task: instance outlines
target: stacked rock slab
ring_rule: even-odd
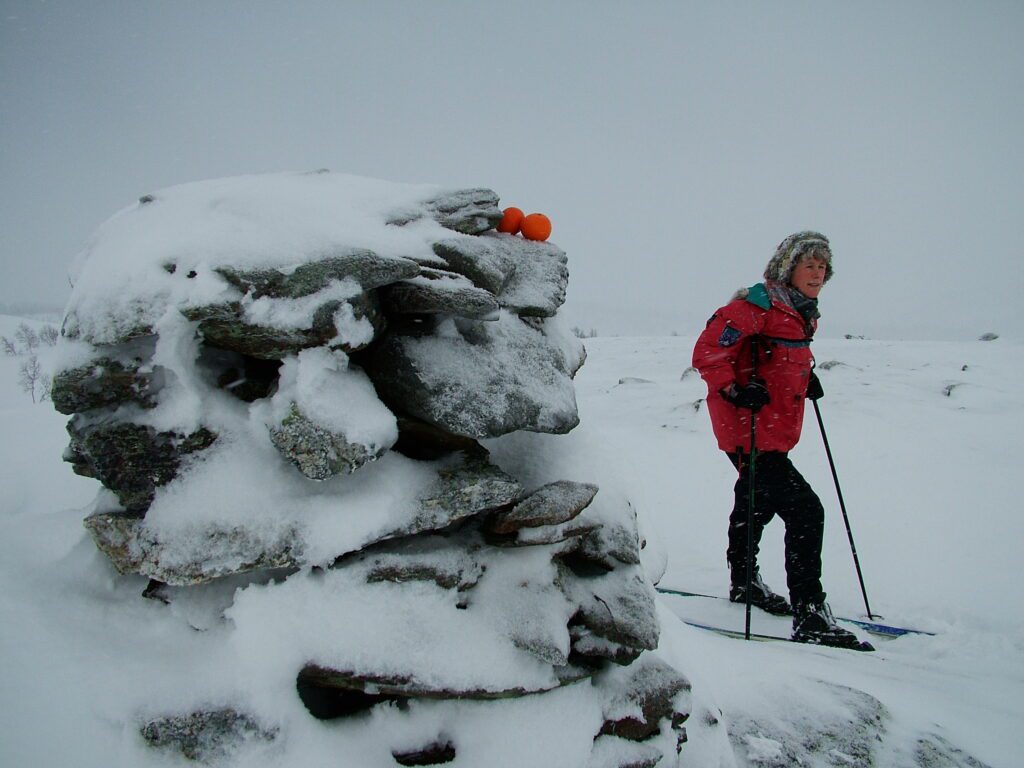
[[[358,652],[347,663],[329,648],[294,670],[297,692],[311,714],[320,718],[348,717],[385,702],[454,701],[476,705],[587,685],[606,716],[594,739],[592,766],[653,765],[678,749],[688,708],[686,679],[651,653],[659,640],[652,590],[641,569],[635,516],[629,505],[597,505],[598,485],[564,479],[531,490],[492,462],[480,441],[521,430],[562,434],[579,424],[572,379],[585,360],[583,345],[562,330],[557,314],[567,291],[567,257],[557,246],[494,232],[502,213],[492,191],[395,187],[395,200],[381,205],[380,183],[320,172],[188,184],[146,196],[106,224],[83,260],[63,328],[65,363],[52,385],[55,408],[70,416],[67,460],[75,471],[105,486],[84,526],[118,572],[150,578],[146,594],[171,601],[184,590],[213,589],[226,578],[264,584],[264,599],[323,581],[322,613],[354,590],[379,590],[384,608],[410,590],[426,590],[482,628],[501,627],[502,643],[539,673],[523,681],[438,675],[417,658],[389,658],[376,669]],[[188,507],[188,525],[174,526],[175,503],[220,462],[243,468],[248,455],[270,456],[297,500],[313,494],[321,520],[336,503],[344,522],[326,542],[316,526],[282,496],[255,502],[251,517]],[[141,733],[155,747],[176,749],[192,759],[220,759],[240,740],[273,742],[288,727],[228,707],[175,713],[143,723]],[[246,247],[259,248],[234,218],[218,230],[225,209],[249,222],[285,217],[289,196],[336,195],[336,215],[353,230],[331,223],[252,257]],[[104,297],[99,272],[146,259],[129,252],[140,231],[184,228],[210,237],[149,252],[150,272],[135,271],[123,280],[130,297]],[[457,735],[440,733],[418,745],[395,745],[396,765],[448,763],[460,753]],[[395,477],[412,478],[386,513],[368,522],[345,503],[355,487],[391,497]],[[371,199],[377,205],[372,232],[363,216]]]

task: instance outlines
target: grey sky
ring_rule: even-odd
[[[566,313],[572,323],[604,333],[694,333],[735,288],[755,282],[777,243],[792,230],[816,228],[832,238],[837,276],[822,295],[822,333],[904,337],[971,337],[990,330],[1022,338],[1024,170],[1024,4],[1013,2],[636,2],[260,2],[0,1],[0,303],[67,300],[66,267],[100,222],[142,194],[170,184],[241,173],[322,168],[400,181],[492,187],[506,204],[547,213],[555,223],[552,239],[569,253],[572,276]]]

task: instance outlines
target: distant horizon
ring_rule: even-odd
[[[917,335],[895,336],[819,331],[816,338],[820,340],[856,340],[886,342],[954,343],[991,340],[981,338],[984,334],[995,333],[998,339],[1022,341],[1022,337],[1002,333],[996,328],[975,333],[962,330],[959,335]],[[581,332],[583,341],[606,338],[629,339],[688,337],[696,338],[700,329],[684,332],[669,328],[659,332],[608,331],[593,325],[582,325],[571,320],[568,310],[564,308],[560,316],[571,330]],[[0,316],[53,323],[60,323],[66,306],[32,302],[19,303],[0,302]]]
[[[382,0],[376,3],[144,3],[6,0],[0,22],[0,302],[54,305],[67,301],[67,269],[106,219],[148,192],[203,179],[317,168],[397,182],[491,188],[508,205],[550,216],[552,239],[569,257],[568,315],[571,323],[607,334],[697,333],[736,288],[757,282],[778,243],[790,233],[811,228],[831,238],[836,276],[823,296],[821,334],[961,338],[992,332],[1024,338],[1024,261],[1020,243],[1024,166],[1024,4],[984,0],[970,5],[943,0],[818,4],[786,0],[776,3],[645,2],[634,7],[605,0],[500,4]]]

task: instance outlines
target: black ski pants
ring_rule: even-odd
[[[790,601],[794,604],[823,601],[825,597],[821,583],[821,554],[824,524],[824,510],[819,498],[793,465],[786,452],[760,451],[755,456],[753,543],[753,566],[756,573],[759,544],[765,525],[778,515],[785,523],[785,560]],[[745,583],[747,555],[747,530],[750,478],[749,455],[730,452],[728,456],[739,473],[734,489],[735,499],[729,526],[727,558],[734,583]]]

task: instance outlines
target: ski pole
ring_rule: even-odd
[[[745,639],[750,641],[751,635],[752,589],[753,565],[753,530],[755,511],[755,494],[754,490],[756,447],[756,409],[751,409],[750,452],[748,480],[747,559],[746,576],[745,609]],[[751,340],[752,367],[751,380],[756,377],[757,369],[757,339],[755,335]]]
[[[850,545],[863,598],[869,620],[874,620],[869,604],[861,568],[848,516],[829,443],[824,426],[817,400],[812,400],[822,438],[832,474]]]

